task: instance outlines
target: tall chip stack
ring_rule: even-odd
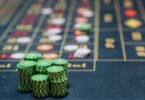
[[[52,96],[59,97],[63,96],[67,94],[67,77],[66,77],[64,68],[61,66],[53,66],[48,68],[47,69],[48,75],[50,78],[50,92]]]
[[[31,85],[31,80],[30,82],[31,76],[33,76],[35,72],[34,73],[34,68],[36,64],[34,61],[20,61],[17,65],[19,76],[19,90],[23,92],[28,92],[32,90]]]
[[[49,86],[48,75],[40,74],[36,74],[38,75],[33,75],[31,78],[32,84],[32,88],[33,96],[38,97],[47,97],[49,94]]]

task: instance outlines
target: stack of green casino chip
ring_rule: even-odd
[[[34,75],[34,68],[36,64],[34,61],[20,61],[17,65],[19,76],[19,90],[23,92],[28,92],[32,90],[31,85],[32,85],[30,79],[32,78],[30,77]]]
[[[26,60],[37,61],[41,59],[41,54],[39,53],[28,53],[24,55],[24,60]]]
[[[86,32],[90,32],[91,28],[92,28],[91,24],[87,23],[85,23],[81,25],[81,31]]]
[[[42,74],[47,74],[47,70],[46,69],[51,66],[53,62],[51,61],[53,60],[42,59],[44,60],[39,60],[37,63],[36,69],[35,69],[37,73]]]
[[[67,79],[65,76],[64,78],[56,81],[52,81],[50,86],[51,94],[52,96],[57,97],[65,96],[67,93]]]
[[[49,94],[49,90],[50,92],[49,88],[49,84],[48,79],[49,79],[48,75],[40,74],[36,74],[38,75],[35,75],[31,77],[32,86],[33,90],[32,88],[33,96],[38,97],[47,97]]]
[[[50,91],[51,95],[56,97],[57,96],[58,97],[66,95],[67,91],[67,77],[66,77],[64,68],[61,66],[53,66],[48,68],[47,69],[48,75],[50,78]]]
[[[60,97],[64,96],[67,94],[68,76],[68,68],[67,70],[68,65],[68,61],[64,59],[60,59],[62,58],[52,60],[44,59],[41,58],[41,54],[39,53],[27,53],[24,57],[22,61],[20,61],[17,65],[19,76],[19,90],[22,92],[28,92],[32,91],[33,92],[33,96],[38,97],[45,97],[49,96]]]
[[[68,61],[64,59],[58,58],[60,59],[55,59],[53,62],[54,65],[61,66],[64,68],[66,77],[68,76]]]

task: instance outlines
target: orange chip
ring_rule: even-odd
[[[90,10],[87,8],[78,8],[77,11],[78,14],[82,14],[84,12]]]
[[[43,54],[42,57],[46,59],[54,59],[58,58],[58,54],[56,53],[46,53],[48,54]]]
[[[85,33],[80,30],[76,30],[72,33],[75,35],[81,35]]]
[[[47,44],[42,44],[37,46],[37,50],[44,51],[51,50],[55,47],[53,45]]]

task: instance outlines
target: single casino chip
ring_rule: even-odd
[[[50,91],[49,88],[49,83],[48,79],[49,81],[49,76],[48,75],[40,74],[35,74],[37,75],[33,75],[31,78],[32,84],[32,92],[33,96],[41,98],[39,97],[45,97],[49,96]]]
[[[74,50],[78,49],[78,45],[72,44],[68,45],[66,45],[64,46],[64,50],[69,52],[76,51]]]
[[[55,59],[59,57],[60,56],[56,53],[46,53],[42,55],[42,58],[49,59]]]
[[[49,44],[41,44],[37,46],[37,50],[44,51],[51,50],[55,47],[53,45]]]
[[[76,18],[75,19],[75,23],[87,23],[88,22],[88,18],[82,17],[78,17]]]
[[[85,35],[79,35],[81,36],[76,36],[75,39],[77,43],[82,44],[88,43],[90,39],[89,36]]]
[[[83,23],[85,24],[81,24],[81,31],[86,32],[90,32],[90,31],[92,27],[92,25],[88,23]]]
[[[83,16],[86,17],[92,17],[94,15],[93,11],[89,10],[86,11],[80,14]]]
[[[61,25],[65,23],[65,19],[61,17],[57,18],[54,18],[48,21],[48,23],[50,23],[54,25]]]
[[[76,35],[81,35],[85,34],[85,33],[78,29],[74,31],[73,34]]]
[[[41,58],[41,54],[39,53],[29,52],[31,53],[26,53],[24,56],[24,60],[37,61],[39,61]]]
[[[81,23],[77,23],[75,24],[74,25],[74,29],[81,29]]]
[[[50,36],[49,37],[49,41],[56,42],[62,40],[62,36],[60,35],[52,35]]]
[[[79,8],[78,7],[77,12],[78,14],[82,14],[83,12],[88,11],[88,8],[83,8],[85,7],[81,8],[83,7]]]
[[[14,53],[10,55],[10,58],[15,59],[22,59],[24,57],[24,53],[19,53],[21,52],[17,53]]]
[[[32,40],[31,39],[30,37],[19,37],[18,39],[17,37],[17,42],[23,44],[28,43]]]
[[[128,17],[133,17],[137,16],[137,11],[133,9],[128,9],[124,11],[124,15]]]
[[[48,29],[46,32],[47,36],[55,35],[61,33],[62,31],[62,29],[60,28],[50,28],[52,29]]]
[[[7,57],[8,56],[4,53],[3,53],[1,54],[0,55],[0,59],[6,59]]]
[[[80,48],[76,50],[74,54],[74,57],[79,58],[83,58],[90,54],[91,50],[87,48]]]
[[[46,24],[46,29],[56,28],[60,28],[62,27],[58,25]]]
[[[50,8],[43,8],[41,12],[43,15],[49,15],[54,11]]]

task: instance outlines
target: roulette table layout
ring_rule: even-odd
[[[68,95],[62,98],[52,98],[54,97],[42,98],[45,100],[56,100],[54,99],[63,100],[145,100],[145,0],[0,0],[0,100],[35,100],[39,99],[32,97],[31,93],[18,93],[18,75],[16,65],[23,57],[26,52],[38,52],[42,54],[43,58],[50,59],[63,58],[68,60],[69,80],[69,84]]]

